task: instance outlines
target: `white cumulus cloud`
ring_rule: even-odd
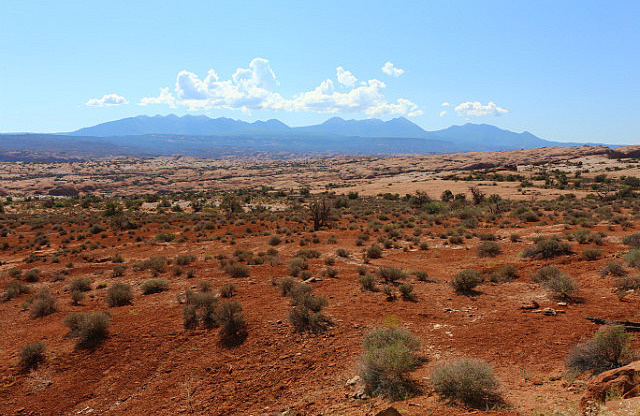
[[[190,110],[228,109],[246,111],[265,110],[296,112],[338,113],[361,113],[373,116],[392,114],[406,115],[412,117],[422,115],[423,111],[419,109],[417,104],[405,98],[400,98],[394,101],[388,101],[383,93],[387,84],[374,78],[360,83],[353,74],[340,66],[336,68],[336,80],[326,79],[313,89],[305,91],[290,98],[285,98],[273,90],[280,84],[268,60],[261,58],[254,58],[247,68],[238,68],[229,79],[223,79],[211,68],[203,79],[193,72],[185,70],[178,73],[174,93],[167,88],[161,88],[159,96],[142,98],[138,105],[164,104],[173,108],[183,106]],[[336,81],[342,88],[336,91]]]
[[[450,106],[450,103],[448,102],[443,102],[441,105],[441,106],[446,107]]]
[[[443,117],[446,113],[447,115],[447,111],[441,111],[439,114],[440,117]]]
[[[464,102],[454,108],[457,114],[461,116],[483,116],[490,115],[499,116],[508,113],[508,110],[497,106],[494,102],[490,102],[486,105],[483,105],[479,102]]]
[[[344,68],[340,66],[336,68],[337,74],[337,79],[339,83],[345,86],[350,87],[354,87],[356,82],[357,82],[357,78],[349,71],[344,70]]]
[[[138,105],[144,106],[152,104],[165,104],[172,108],[177,108],[176,103],[176,99],[173,94],[170,92],[168,87],[166,88],[161,88],[159,96],[155,97],[146,97],[142,98]]]
[[[128,101],[123,97],[116,94],[108,94],[100,98],[93,98],[87,101],[86,106],[95,106],[99,107],[120,105],[124,104],[128,104]]]
[[[386,62],[384,66],[381,68],[384,73],[390,76],[394,77],[398,77],[404,73],[405,71],[402,69],[395,67],[393,63],[389,62]]]

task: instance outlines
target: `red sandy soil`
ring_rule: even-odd
[[[20,298],[0,304],[1,334],[0,414],[166,414],[187,413],[220,415],[237,414],[274,414],[291,409],[293,414],[372,414],[390,405],[383,399],[358,400],[350,398],[354,389],[344,383],[357,373],[362,336],[392,316],[422,340],[420,354],[427,362],[412,375],[424,390],[419,396],[392,404],[409,415],[456,415],[468,413],[459,407],[450,407],[430,391],[427,379],[437,361],[459,357],[476,357],[490,361],[502,383],[507,409],[487,412],[493,415],[533,414],[536,410],[574,408],[585,383],[579,380],[570,385],[565,378],[564,359],[571,346],[598,329],[584,317],[637,318],[640,296],[633,294],[621,303],[612,291],[612,279],[599,277],[602,266],[623,249],[619,237],[629,233],[598,227],[608,233],[601,261],[582,261],[577,254],[548,261],[524,260],[517,255],[539,233],[563,234],[564,226],[549,226],[532,229],[485,229],[499,234],[504,253],[493,259],[479,259],[476,255],[477,237],[459,246],[444,246],[439,238],[427,239],[429,250],[385,250],[384,259],[372,260],[370,267],[392,265],[425,271],[439,283],[414,282],[418,302],[386,301],[382,293],[361,292],[358,286],[356,267],[362,263],[355,242],[358,231],[318,231],[322,243],[306,246],[331,256],[339,246],[352,251],[351,259],[335,258],[340,277],[313,282],[315,293],[328,297],[326,312],[334,322],[333,328],[321,335],[295,335],[287,319],[290,301],[279,294],[271,279],[287,276],[286,263],[300,247],[297,243],[278,246],[284,264],[251,266],[250,278],[231,279],[219,268],[217,260],[204,260],[204,255],[231,254],[237,249],[267,250],[267,237],[238,238],[234,247],[217,242],[148,244],[159,229],[157,224],[148,224],[144,243],[117,243],[112,236],[100,241],[110,248],[91,251],[90,261],[84,262],[81,254],[62,259],[60,264],[43,263],[23,264],[24,253],[3,256],[2,270],[38,268],[48,277],[71,260],[75,265],[68,277],[89,275],[96,281],[138,283],[151,276],[149,272],[134,272],[130,267],[122,278],[110,278],[110,256],[119,251],[128,263],[158,255],[196,254],[199,260],[185,269],[194,269],[197,278],[166,276],[171,282],[169,292],[143,296],[137,288],[133,305],[109,309],[105,303],[105,289],[94,289],[81,306],[72,306],[64,282],[46,283],[58,298],[59,312],[41,319],[32,319],[22,310]],[[245,307],[249,337],[240,345],[230,349],[219,344],[216,330],[184,330],[178,295],[204,279],[216,287],[232,282],[238,286],[237,300]],[[93,351],[76,350],[61,320],[69,311],[109,310],[113,319],[109,338]],[[447,282],[454,273],[467,267],[486,271],[507,263],[517,265],[521,277],[510,283],[481,285],[479,296],[456,296]],[[530,276],[543,264],[556,264],[579,282],[584,302],[559,307],[540,286],[531,282]],[[19,373],[16,353],[23,344],[42,340],[47,344],[47,363],[33,374]],[[532,300],[565,312],[554,317],[519,309],[521,305]],[[325,267],[320,258],[309,261],[315,276]],[[511,231],[522,234],[522,243],[507,242]],[[338,245],[325,243],[330,235],[337,236]],[[235,234],[243,234],[244,227],[230,227]],[[20,230],[26,237],[34,233],[24,226]],[[224,234],[228,229],[219,229],[214,234]],[[51,232],[53,247],[58,237]],[[251,224],[254,232],[264,228]],[[586,247],[573,244],[576,251]]]

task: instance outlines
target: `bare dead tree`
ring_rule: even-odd
[[[485,198],[485,194],[480,190],[478,186],[473,186],[469,188],[470,192],[475,205],[479,205],[483,202]]]
[[[317,199],[310,204],[309,208],[314,224],[314,230],[317,230],[324,226],[328,226],[331,211],[331,207],[324,196],[320,199]]]

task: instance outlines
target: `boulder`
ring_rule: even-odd
[[[400,412],[396,409],[394,407],[390,407],[377,413],[376,416],[402,416]]]
[[[589,382],[587,389],[580,402],[580,406],[583,411],[589,408],[590,404],[595,402],[604,403],[608,395],[625,399],[640,397],[640,361],[635,361],[627,365],[604,372],[598,375]]]

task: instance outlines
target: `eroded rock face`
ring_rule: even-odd
[[[580,405],[583,411],[589,407],[593,402],[605,402],[607,395],[626,399],[640,396],[640,361],[635,361],[625,366],[604,372],[598,375],[590,381],[586,391],[581,400]]]

